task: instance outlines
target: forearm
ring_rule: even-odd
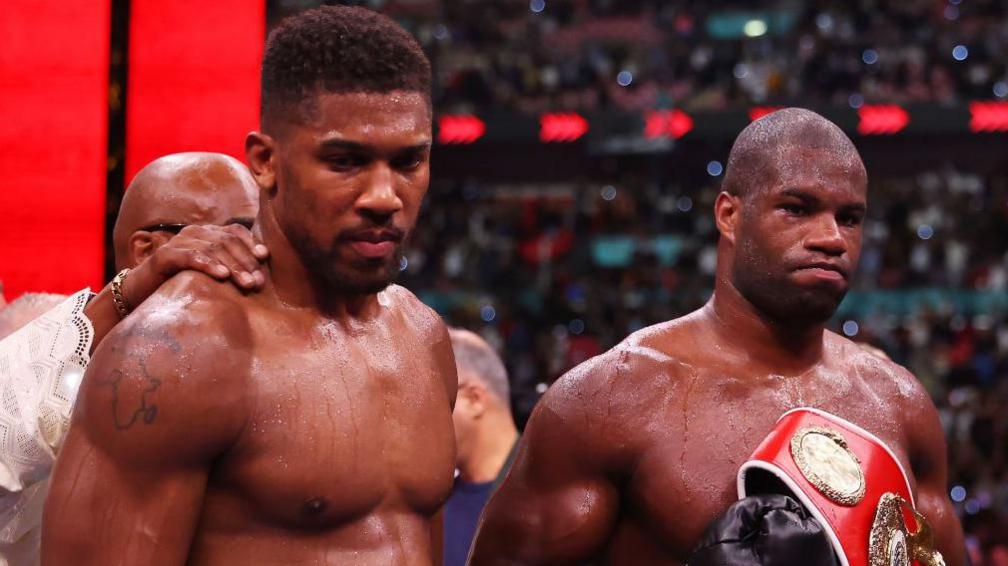
[[[88,304],[84,309],[84,315],[92,322],[94,333],[89,353],[93,354],[97,346],[120,320],[111,292],[111,284],[104,287]]]

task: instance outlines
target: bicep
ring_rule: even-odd
[[[576,439],[569,428],[571,424],[553,414],[548,408],[539,407],[529,423],[519,453],[509,474],[484,510],[476,536],[471,561],[473,565],[498,563],[551,564],[577,563],[600,553],[612,532],[617,516],[619,494],[616,487],[586,454],[581,439]]]
[[[226,447],[237,427],[231,416],[238,406],[235,398],[222,389],[216,372],[226,370],[219,357],[200,353],[174,332],[138,329],[127,322],[100,345],[83,379],[68,437],[55,467],[43,520],[43,558],[46,564],[184,564],[199,514],[211,462]]]
[[[927,394],[921,389],[910,410],[905,412],[910,418],[907,429],[910,433],[912,454],[911,458],[917,483],[917,510],[926,518],[934,533],[936,546],[950,566],[964,565],[966,552],[961,524],[953,508],[948,491],[948,475],[947,446],[937,411]]]
[[[207,476],[205,469],[189,465],[157,469],[144,465],[142,461],[124,461],[91,441],[83,430],[72,430],[54,472],[44,514],[42,554],[43,564],[127,564],[176,565],[185,563],[200,509]]]

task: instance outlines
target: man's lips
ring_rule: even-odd
[[[364,257],[374,259],[387,257],[394,253],[398,245],[402,240],[402,235],[398,231],[386,230],[371,230],[357,232],[348,236],[347,240],[353,249],[359,254]]]
[[[363,257],[375,259],[388,257],[396,250],[396,242],[390,240],[386,240],[375,242],[360,240],[351,240],[350,243],[352,248]]]
[[[840,265],[827,262],[814,262],[797,267],[794,271],[806,273],[818,279],[822,279],[842,281],[847,280],[848,274],[846,269]]]

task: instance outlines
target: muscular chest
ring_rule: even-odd
[[[324,341],[295,348],[273,348],[269,355],[261,356],[255,367],[257,392],[246,431],[233,455],[224,463],[228,482],[239,489],[252,509],[267,519],[289,525],[320,526],[341,524],[365,516],[381,506],[424,514],[433,513],[450,491],[454,461],[454,447],[450,402],[432,354],[423,348],[367,341],[331,344]]]
[[[739,467],[773,428],[778,417],[788,410],[801,406],[817,407],[857,423],[876,434],[891,447],[908,471],[904,434],[898,425],[898,415],[891,414],[882,398],[871,391],[854,384],[831,390],[816,385],[789,391],[783,387],[745,388],[719,387],[710,381],[706,386],[695,387],[686,403],[670,404],[655,420],[669,424],[668,433],[658,429],[652,434],[628,488],[630,500],[642,526],[665,547],[678,553],[687,554],[708,524],[737,499],[736,474]],[[813,384],[821,385],[831,383],[826,380]]]

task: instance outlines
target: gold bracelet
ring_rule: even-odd
[[[111,283],[110,287],[114,304],[120,319],[124,318],[130,313],[130,309],[122,293],[122,283],[125,277],[129,272],[131,268],[125,268],[114,277]]]

